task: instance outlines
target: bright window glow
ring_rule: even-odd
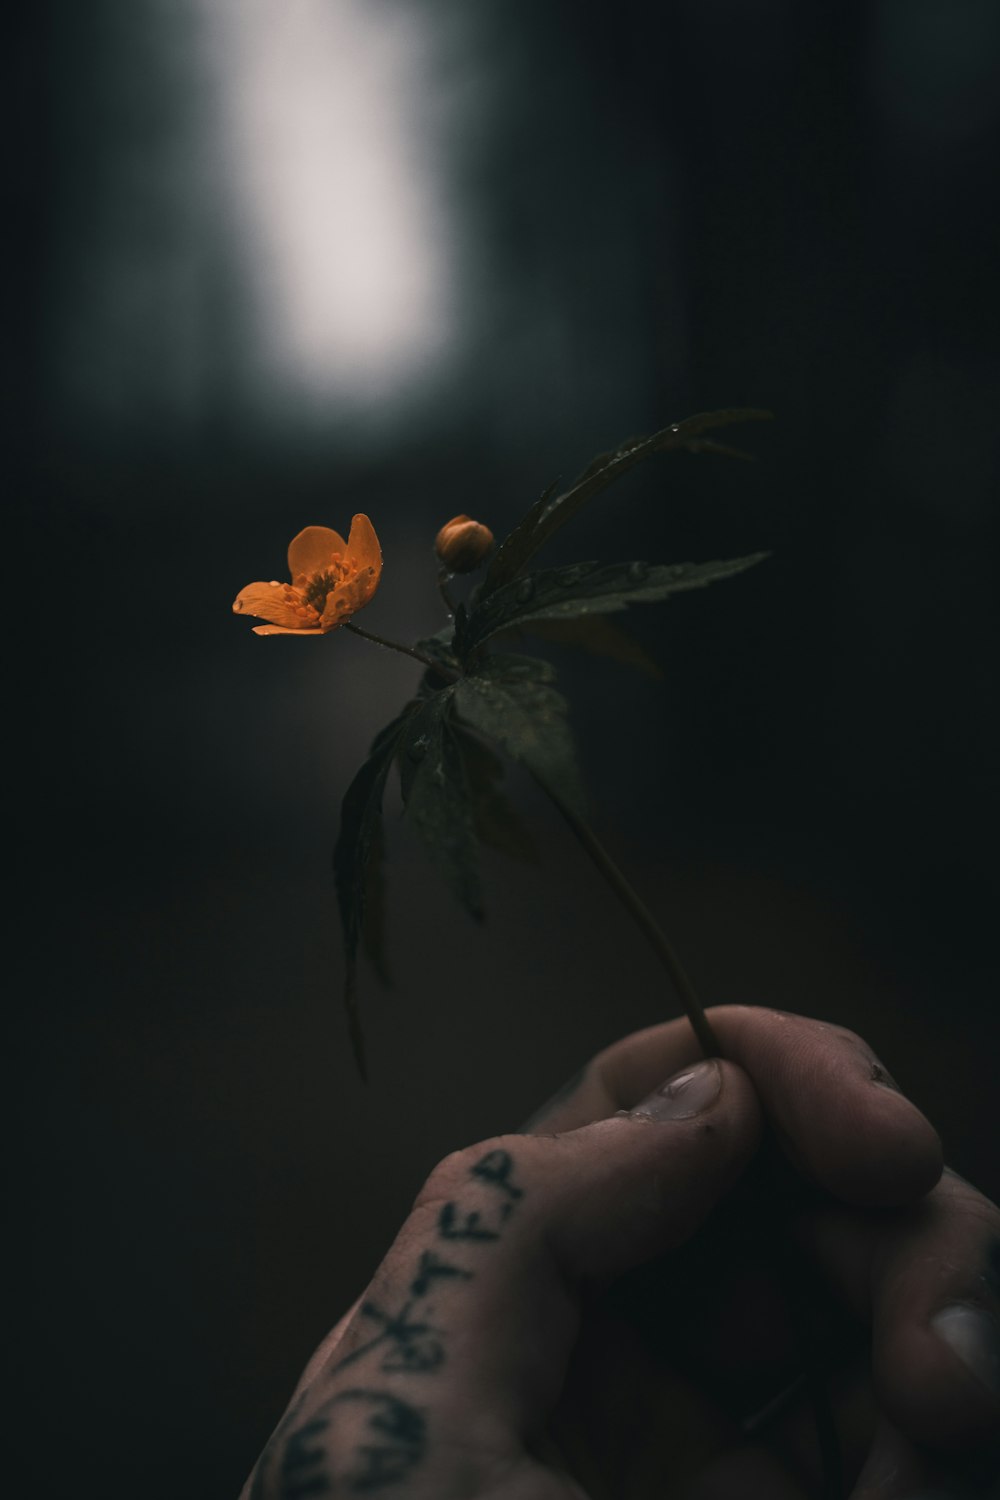
[[[221,92],[224,162],[258,316],[250,353],[255,375],[290,389],[289,394],[360,405],[406,393],[446,352],[451,328],[449,254],[426,126],[427,55],[420,7],[410,8],[396,0],[203,0],[202,20]]]

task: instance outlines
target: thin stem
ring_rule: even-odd
[[[394,650],[415,659],[426,667],[447,676],[448,669],[412,648],[380,636],[348,621],[342,627],[358,636],[383,647]]]
[[[454,616],[456,608],[448,589],[448,584],[454,575],[446,568],[442,567],[438,573],[437,582],[439,591],[449,615]]]
[[[844,1492],[841,1450],[828,1389],[821,1362],[819,1337],[814,1327],[808,1291],[803,1291],[801,1270],[785,1237],[773,1234],[773,1247],[786,1292],[803,1364],[802,1387],[813,1409],[822,1470],[824,1500],[842,1500]],[[656,952],[677,993],[694,1032],[706,1056],[718,1056],[722,1052],[703,1007],[674,950],[643,901],[591,829],[546,783],[536,778]]]
[[[705,1055],[710,1057],[720,1055],[721,1050],[700,1000],[671,945],[650,911],[588,824],[565,803],[552,788],[537,778],[539,784],[562,815],[601,873],[632,917],[656,953],[667,973]]]

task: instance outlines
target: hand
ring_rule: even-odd
[[[1000,1441],[1000,1212],[942,1165],[939,1142],[927,1120],[897,1090],[863,1041],[841,1028],[766,1010],[725,1006],[710,1013],[726,1061],[703,1063],[686,1021],[629,1036],[601,1054],[518,1135],[503,1136],[453,1154],[435,1168],[369,1288],[320,1346],[244,1492],[244,1500],[298,1500],[392,1490],[413,1500],[629,1500],[804,1500],[825,1495],[815,1416],[826,1409],[840,1436],[824,1460],[829,1474],[840,1450],[854,1500],[915,1500],[920,1491],[960,1494],[959,1482],[983,1482]]]

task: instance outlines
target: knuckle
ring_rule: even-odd
[[[872,1049],[867,1041],[859,1034],[851,1029],[837,1025],[830,1025],[828,1029],[831,1035],[844,1045],[861,1053],[867,1060],[874,1056]]]
[[[449,1153],[435,1164],[428,1175],[414,1202],[414,1210],[452,1196],[463,1175],[465,1147]]]
[[[505,1137],[495,1137],[457,1149],[447,1154],[432,1168],[413,1205],[415,1210],[430,1205],[454,1198],[459,1189],[465,1186],[476,1163],[492,1151],[502,1149]]]
[[[942,1201],[954,1203],[956,1210],[981,1219],[996,1235],[1000,1236],[1000,1206],[949,1166],[945,1166],[941,1180],[935,1191]]]
[[[955,1216],[967,1221],[987,1236],[1000,1238],[1000,1208],[991,1200],[969,1184],[962,1192],[951,1195]]]
[[[823,1040],[847,1053],[867,1070],[875,1081],[884,1081],[888,1076],[879,1062],[871,1045],[864,1037],[850,1028],[834,1023],[813,1021],[809,1023],[821,1036]]]

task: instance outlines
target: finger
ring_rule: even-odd
[[[749,1161],[759,1137],[759,1109],[744,1074],[729,1064],[712,1062],[686,1072],[632,1111],[555,1138],[502,1138],[498,1143],[455,1153],[433,1173],[400,1240],[407,1249],[416,1236],[435,1254],[450,1248],[470,1277],[448,1279],[470,1316],[459,1335],[468,1377],[476,1387],[485,1382],[498,1388],[520,1384],[509,1377],[524,1355],[524,1342],[512,1336],[512,1313],[516,1308],[525,1341],[548,1348],[547,1375],[557,1392],[577,1329],[577,1296],[691,1238]],[[495,1355],[469,1341],[471,1327],[503,1334]],[[391,1257],[390,1276],[398,1280],[397,1257]],[[540,1320],[549,1326],[549,1337],[539,1337]]]
[[[873,1375],[880,1404],[899,1431],[913,1443],[956,1453],[1000,1447],[1000,1210],[961,1179],[948,1171],[925,1201],[890,1218],[831,1209],[802,1231],[812,1251],[856,1315],[872,1321]]]
[[[929,1121],[900,1093],[867,1044],[849,1030],[800,1016],[755,1007],[727,1006],[710,1009],[709,1015],[724,1056],[738,1064],[750,1076],[768,1119],[794,1166],[836,1197],[848,1203],[889,1206],[913,1201],[928,1192],[941,1175],[941,1144]],[[629,1106],[655,1085],[655,1080],[695,1061],[702,1053],[687,1020],[678,1020],[629,1035],[599,1054],[578,1076],[572,1091],[563,1091],[527,1124],[532,1133],[567,1130]]]
[[[969,1493],[961,1476],[926,1452],[921,1453],[914,1444],[883,1418],[879,1425],[866,1462],[850,1495],[850,1500],[935,1500],[959,1500],[960,1496]]]
[[[638,1109],[558,1137],[502,1137],[456,1153],[436,1168],[327,1365],[317,1370],[293,1425],[271,1450],[270,1471],[281,1475],[295,1434],[304,1454],[311,1442],[317,1476],[368,1483],[372,1431],[389,1435],[395,1455],[378,1463],[410,1464],[415,1495],[423,1473],[433,1494],[474,1493],[484,1471],[523,1461],[530,1442],[556,1405],[579,1329],[584,1293],[693,1235],[748,1163],[760,1138],[761,1120],[753,1089],[738,1067],[713,1061],[693,1070]]]

